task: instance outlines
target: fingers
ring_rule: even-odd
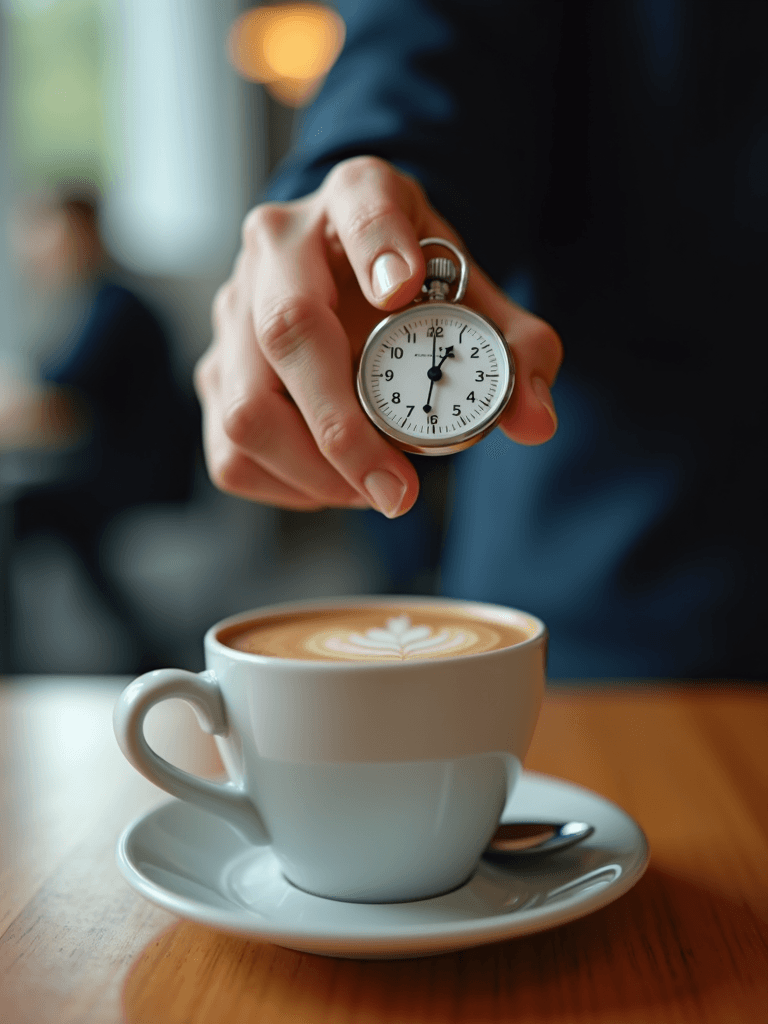
[[[424,278],[424,257],[414,225],[422,212],[415,207],[427,206],[415,183],[375,157],[360,157],[340,163],[327,178],[323,188],[330,225],[336,233],[354,271],[363,294],[372,305],[389,309],[403,307],[418,294]]]
[[[309,430],[298,409],[285,393],[282,383],[259,348],[254,328],[250,296],[253,286],[251,280],[252,261],[242,260],[239,265],[237,280],[228,308],[225,300],[217,300],[218,322],[221,335],[217,365],[220,380],[217,404],[223,435],[232,446],[292,489],[303,493],[320,505],[358,504],[359,492],[348,484],[320,453]]]
[[[270,472],[256,455],[249,454],[248,450],[233,443],[225,428],[227,418],[223,410],[223,393],[220,383],[220,353],[210,349],[197,365],[195,376],[195,384],[203,406],[203,435],[207,466],[212,480],[219,489],[245,499],[296,510],[308,511],[331,505],[347,506],[352,504],[365,506],[358,494],[339,477],[321,498],[305,489],[299,481],[295,487],[285,479],[286,474],[276,475]],[[263,447],[259,441],[255,448]]]
[[[557,432],[558,420],[550,388],[556,374],[546,368],[551,365],[553,352],[560,349],[560,339],[554,330],[545,322],[524,312],[519,321],[507,329],[507,337],[515,356],[517,374],[515,391],[509,405],[502,416],[499,425],[510,438],[522,444],[535,445],[549,440]]]
[[[315,452],[354,489],[390,518],[410,509],[418,494],[418,478],[407,457],[388,444],[369,422],[358,403],[353,384],[353,369],[349,338],[332,308],[335,301],[335,287],[325,257],[322,219],[313,220],[307,212],[302,224],[285,225],[262,218],[257,236],[253,238],[254,268],[253,326],[258,350],[256,360],[262,354],[293,400],[313,439]],[[255,357],[248,354],[249,344],[246,340],[227,371],[229,376],[243,373],[243,363]],[[306,447],[307,471],[315,481],[322,470]],[[297,435],[288,441],[296,449]]]
[[[557,430],[557,417],[550,390],[562,362],[563,352],[560,338],[549,324],[513,303],[487,279],[478,268],[473,266],[466,303],[489,316],[502,330],[512,351],[516,369],[515,387],[512,398],[499,423],[502,430],[513,440],[521,444],[536,445],[549,440]]]

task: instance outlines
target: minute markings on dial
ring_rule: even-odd
[[[413,437],[426,434],[458,437],[478,429],[474,425],[484,422],[498,403],[498,377],[506,378],[506,372],[500,373],[498,341],[483,330],[452,316],[430,315],[399,323],[389,336],[379,336],[379,342],[371,353],[370,370],[360,380],[367,378],[369,395],[373,408],[382,421]],[[475,368],[483,368],[488,392],[475,398],[476,384]],[[421,390],[423,386],[432,382],[425,371],[430,368],[439,372],[430,397]],[[419,408],[426,396],[430,411],[410,411],[404,415],[403,405]],[[456,346],[452,354],[455,358],[445,363],[452,342]],[[463,335],[467,333],[468,347],[463,349]],[[479,350],[481,358],[469,365],[470,353],[475,361]]]

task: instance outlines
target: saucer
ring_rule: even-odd
[[[138,818],[123,833],[117,846],[117,863],[126,880],[144,897],[179,916],[223,930],[300,951],[337,957],[369,959],[407,958],[444,953],[541,931],[577,919],[610,903],[629,890],[644,873],[649,854],[646,838],[637,823],[616,805],[588,790],[552,777],[524,771],[502,815],[502,822],[584,820],[594,825],[595,832],[579,846],[526,862],[514,862],[508,867],[482,860],[473,877],[459,889],[435,898],[396,904],[355,904],[325,899],[299,890],[284,878],[270,846],[254,847],[241,838],[228,823],[185,802],[173,800]]]

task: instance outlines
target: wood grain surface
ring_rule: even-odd
[[[63,679],[0,682],[0,1024],[245,1024],[359,1024],[435,1022],[585,1024],[767,1024],[768,1012],[768,694],[759,688],[713,685],[608,687],[593,690],[550,688],[526,767],[576,781],[616,801],[641,823],[652,846],[651,866],[635,888],[608,908],[552,931],[445,956],[393,962],[344,961],[304,954],[228,935],[175,918],[135,895],[114,866],[115,839],[130,820],[167,798],[129,768],[116,747],[111,730],[111,710],[123,681]],[[182,767],[212,777],[221,771],[215,749],[185,705],[172,702],[151,712],[147,732],[156,750]]]

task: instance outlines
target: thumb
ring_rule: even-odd
[[[549,440],[557,430],[558,421],[550,389],[553,383],[561,361],[562,346],[558,335],[546,322],[521,309],[508,319],[505,334],[512,350],[516,368],[516,381],[512,399],[501,417],[499,424],[503,431],[513,440],[526,445],[536,445]]]
[[[560,367],[563,355],[562,344],[558,335],[548,323],[512,302],[485,277],[477,268],[473,266],[467,304],[488,316],[498,324],[506,338],[514,358],[516,374],[515,385],[512,397],[499,422],[501,429],[513,440],[521,444],[536,445],[549,440],[557,430],[557,417],[550,389]]]

